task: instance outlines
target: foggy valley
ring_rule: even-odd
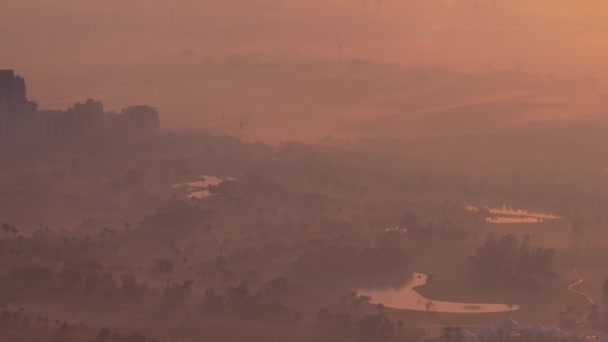
[[[223,0],[0,0],[0,295],[0,342],[48,341],[52,342],[287,341],[604,342],[608,340],[608,67],[608,4],[594,0],[425,0]]]

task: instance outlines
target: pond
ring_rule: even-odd
[[[501,208],[485,208],[490,212],[491,216],[486,218],[486,222],[499,224],[510,223],[539,223],[548,220],[563,219],[563,217],[551,214],[534,212],[523,209],[514,209],[510,207],[504,206]],[[465,210],[472,211],[478,211],[480,208],[476,206],[467,206]]]
[[[488,217],[485,222],[497,224],[504,223],[538,223],[543,222],[543,219],[539,218],[531,217]]]
[[[387,307],[399,309],[418,311],[446,313],[490,313],[509,312],[519,310],[519,305],[503,304],[475,303],[465,303],[438,301],[431,300],[424,297],[417,292],[415,288],[425,285],[428,280],[428,276],[421,273],[414,273],[411,281],[402,288],[395,289],[369,290],[359,291],[360,294],[371,296],[373,303],[381,303]]]
[[[188,192],[188,197],[191,198],[202,199],[208,197],[212,195],[209,188],[211,186],[217,186],[221,184],[226,181],[233,181],[237,178],[229,177],[220,177],[205,175],[201,175],[198,180],[190,182],[180,183],[172,185],[171,189],[182,189]]]

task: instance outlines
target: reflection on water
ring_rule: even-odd
[[[533,212],[523,209],[514,209],[510,207],[503,206],[502,208],[485,208],[490,212],[491,216],[486,219],[486,222],[491,223],[539,223],[545,220],[556,219],[564,219],[562,217],[551,214]],[[465,210],[472,211],[478,211],[480,208],[476,206],[467,206]]]
[[[539,218],[531,217],[487,217],[486,222],[490,223],[494,223],[498,224],[503,223],[538,223],[543,222],[543,219]]]
[[[231,181],[236,180],[236,178],[228,177],[219,177],[204,175],[199,177],[199,180],[191,182],[181,183],[176,184],[172,185],[172,189],[185,189],[188,193],[188,197],[191,198],[202,199],[211,196],[209,188],[211,186],[217,186],[226,181]]]
[[[435,301],[425,298],[416,292],[415,288],[426,284],[428,279],[427,275],[420,273],[414,273],[412,280],[402,288],[394,289],[360,291],[360,293],[371,297],[373,303],[381,303],[388,307],[407,310],[452,313],[486,313],[507,312],[519,310],[519,305],[499,304],[465,303]]]

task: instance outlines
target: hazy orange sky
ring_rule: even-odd
[[[194,75],[205,61],[221,60],[230,55],[257,53],[278,58],[319,59],[337,60],[341,56],[343,60],[358,59],[396,63],[404,67],[437,66],[469,72],[518,68],[528,73],[562,77],[591,75],[603,82],[608,76],[608,2],[599,0],[297,0],[5,0],[0,3],[0,68],[14,68],[27,78],[31,97],[43,108],[63,108],[78,100],[93,97],[103,100],[109,108],[119,108],[130,103],[160,103],[161,109],[171,108],[170,93],[180,91],[179,86],[197,87],[196,81],[184,79],[182,75]],[[145,85],[154,82],[157,73],[163,75],[166,89],[145,90]],[[174,80],[165,76],[174,72]]]

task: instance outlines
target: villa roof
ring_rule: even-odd
[[[544,334],[546,333],[546,330],[542,325],[538,324],[532,324],[525,330],[529,333],[533,335]]]
[[[463,336],[467,336],[472,335],[472,333],[466,329],[462,329],[464,328],[460,329],[460,334]]]
[[[497,336],[497,330],[490,326],[484,326],[478,331],[478,335],[485,336],[483,337],[488,337]]]
[[[511,332],[508,337],[508,340],[515,340],[521,337],[521,335],[519,333],[515,332]]]
[[[550,335],[559,337],[560,338],[565,338],[569,337],[569,334],[565,331],[553,324],[550,324],[546,329],[546,330]]]
[[[496,323],[496,328],[499,330],[512,330],[520,328],[518,322],[509,317],[505,317],[505,318],[501,320]]]

